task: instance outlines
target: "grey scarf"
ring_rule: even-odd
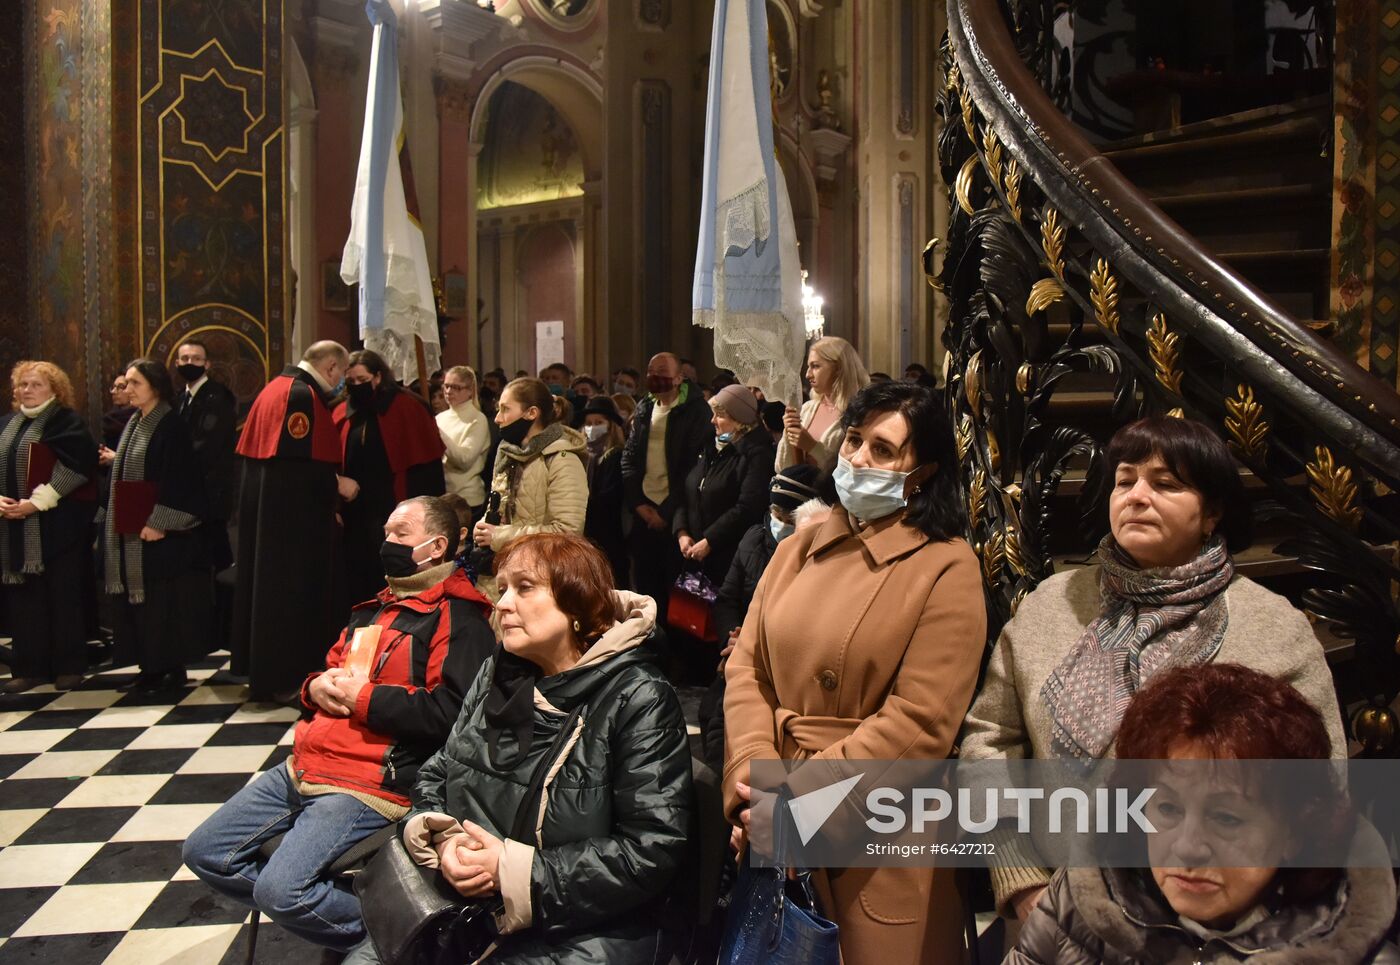
[[[1053,718],[1052,745],[1058,757],[1090,761],[1101,758],[1115,740],[1122,718],[1137,689],[1166,667],[1199,666],[1213,659],[1221,644],[1229,621],[1224,591],[1235,573],[1232,560],[1220,537],[1211,538],[1193,560],[1179,567],[1141,569],[1117,546],[1110,533],[1099,546],[1101,611],[1040,689]]]
[[[139,534],[118,534],[115,529],[115,513],[109,509],[105,523],[105,551],[106,593],[115,595],[125,592],[131,604],[145,603],[145,586],[143,568],[143,543]],[[117,482],[146,481],[146,457],[150,441],[158,426],[173,410],[162,400],[144,417],[138,412],[128,421],[120,440],[111,473],[114,495]],[[184,512],[156,504],[147,525],[167,531],[193,529],[198,523],[198,519]]]
[[[0,486],[9,478],[11,449],[18,435],[20,441],[14,452],[14,467],[17,486],[12,498],[25,499],[31,495],[28,486],[29,460],[32,443],[40,441],[47,424],[57,407],[57,402],[52,402],[31,419],[17,412],[0,433]],[[23,520],[23,557],[19,560],[11,559],[11,540],[0,535],[0,582],[9,585],[22,584],[25,576],[43,574],[40,516],[36,511]]]

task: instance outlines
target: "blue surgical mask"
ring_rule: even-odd
[[[904,495],[905,484],[909,473],[872,468],[854,468],[844,456],[839,456],[833,479],[841,503],[850,514],[864,521],[879,520],[905,508],[907,501]]]
[[[346,386],[346,381],[343,376],[331,389],[331,396],[338,396],[344,393]]]
[[[768,519],[769,530],[776,542],[780,542],[786,537],[795,532],[795,528],[794,524],[782,522],[770,512]]]
[[[721,433],[716,436],[716,442],[722,444],[727,444],[731,442],[733,437],[733,434],[729,432]]]

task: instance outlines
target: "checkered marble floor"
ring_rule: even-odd
[[[243,702],[247,689],[226,679],[226,653],[190,669],[190,684],[170,691],[140,695],[118,693],[115,685],[134,676],[135,668],[114,669],[89,678],[79,689],[61,695],[48,686],[19,696],[0,695],[0,963],[37,962],[73,965],[243,962],[247,949],[249,912],[196,880],[180,863],[181,842],[193,829],[256,774],[281,762],[289,752],[295,709]],[[320,951],[264,920],[258,938],[258,963],[316,963]]]

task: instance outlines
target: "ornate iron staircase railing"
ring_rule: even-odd
[[[1355,641],[1352,657],[1336,668],[1340,693],[1371,705],[1354,719],[1355,734],[1369,753],[1388,753],[1396,746],[1396,719],[1385,707],[1400,689],[1400,620],[1393,584],[1400,576],[1394,557],[1400,526],[1400,396],[1267,300],[1166,216],[1112,166],[1057,108],[1042,84],[1057,85],[1047,2],[949,0],[939,161],[954,210],[940,269],[935,242],[924,253],[929,279],[950,301],[948,396],[994,632],[1031,589],[1052,572],[1065,527],[1078,532],[1081,551],[1105,531],[1109,473],[1101,454],[1111,428],[1148,412],[1185,414],[1217,429],[1250,475],[1257,519],[1289,534],[1270,549],[1293,556],[1309,577],[1300,602],[1337,635]],[[1105,410],[1097,422],[1066,401],[1076,384],[1102,385]],[[1065,496],[1069,478],[1080,479],[1076,501]]]

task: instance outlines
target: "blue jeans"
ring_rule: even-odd
[[[337,885],[327,873],[332,863],[352,846],[389,823],[385,818],[348,794],[302,795],[294,789],[286,765],[278,765],[239,791],[185,840],[182,857],[189,869],[214,889],[262,913],[299,938],[344,952],[366,937],[358,899],[349,888]],[[265,841],[285,831],[285,836],[270,859],[264,861],[258,851]]]

